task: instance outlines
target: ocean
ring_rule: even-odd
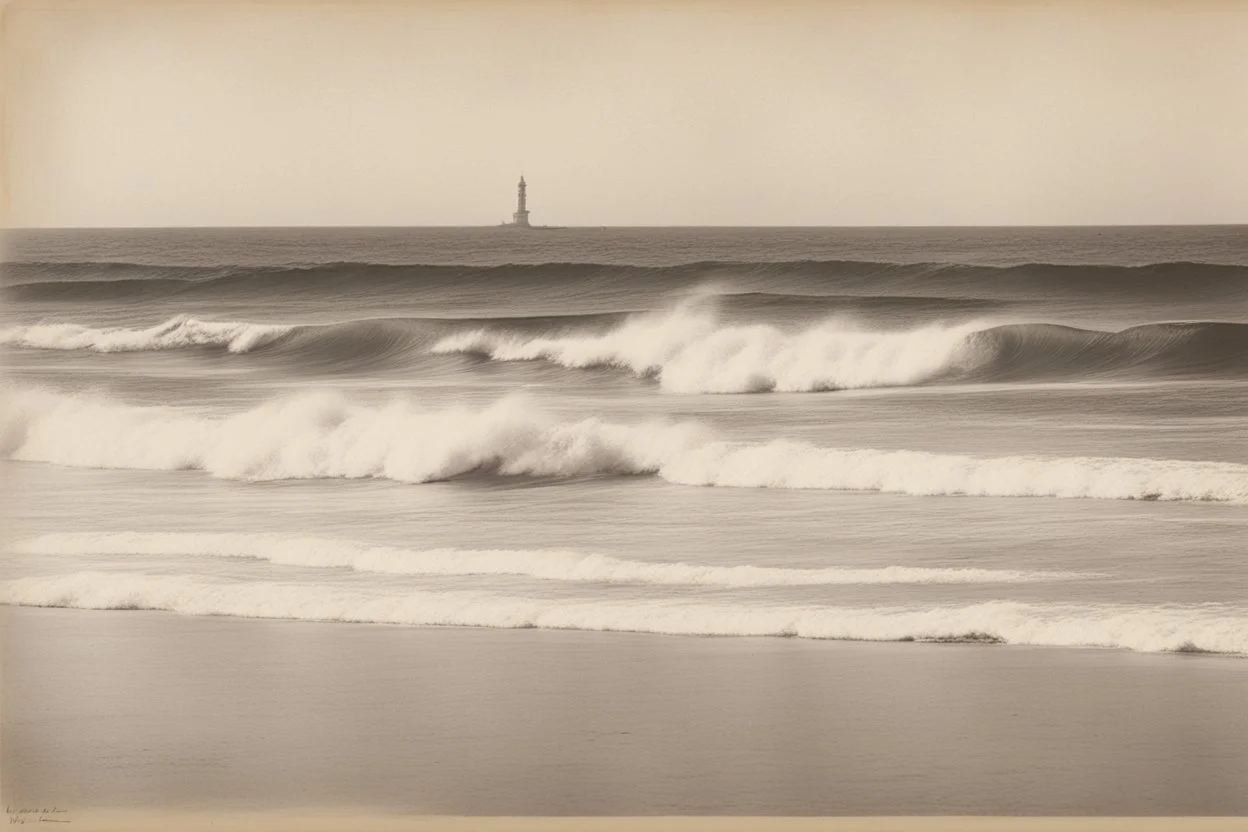
[[[929,673],[1053,662],[1094,674],[1146,661],[1150,682],[1193,689],[1163,706],[1181,712],[1214,687],[1230,695],[1202,712],[1234,740],[1212,752],[1168,742],[1170,776],[1205,754],[1204,786],[1154,805],[1117,783],[1074,797],[1023,790],[1004,802],[987,773],[964,780],[970,790],[853,788],[752,791],[733,775],[696,793],[632,791],[639,806],[593,782],[543,802],[563,768],[519,785],[478,777],[470,798],[440,780],[432,808],[466,812],[659,812],[1160,811],[1248,811],[1242,702],[1248,683],[1248,227],[1108,228],[194,229],[6,231],[0,443],[5,490],[3,601],[17,627],[125,628],[153,620],[141,643],[169,658],[185,625],[242,630],[281,668],[290,654],[255,634],[295,620],[320,644],[360,638],[448,645],[552,673],[661,653],[670,674],[700,678],[699,697],[743,683],[782,697],[787,683],[766,670],[861,656],[842,642],[875,643],[870,660],[916,697]],[[75,800],[152,801],[133,767],[121,774],[61,775]],[[45,722],[7,722],[5,755],[49,755]],[[55,799],[52,755],[8,788]],[[647,714],[670,713],[682,692],[640,685]],[[405,807],[402,784],[334,794]],[[727,650],[752,663],[749,678],[699,667]],[[551,637],[594,654],[549,666]],[[210,682],[252,691],[284,683],[251,676]],[[707,763],[696,755],[658,765],[666,775]],[[953,701],[1005,704],[981,690],[950,694]],[[80,759],[112,760],[102,737]],[[784,702],[732,706],[758,717]],[[325,658],[298,673],[335,675]],[[872,741],[909,742],[881,725]],[[496,717],[519,731],[523,713]],[[589,752],[547,751],[565,762]],[[758,743],[778,736],[753,725]]]

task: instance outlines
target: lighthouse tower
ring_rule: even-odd
[[[526,206],[526,183],[522,174],[518,184],[518,202],[517,209],[513,215],[513,224],[522,227],[530,227],[529,218],[529,212]]]

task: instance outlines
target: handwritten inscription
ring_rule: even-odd
[[[6,806],[6,815],[10,824],[43,823],[71,823],[67,809],[56,807],[24,808]]]

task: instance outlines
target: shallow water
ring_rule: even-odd
[[[636,229],[632,230],[220,230],[9,233],[5,273],[3,445],[7,498],[5,597],[8,603],[324,620],[883,640],[988,640],[1027,644],[1248,653],[1248,249],[1243,228],[1011,230]]]

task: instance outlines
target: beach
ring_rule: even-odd
[[[357,810],[406,815],[540,816],[1149,815],[1241,815],[1248,812],[1248,725],[1239,707],[1248,695],[1248,663],[1224,657],[981,645],[873,644],[782,639],[676,637],[563,631],[400,627],[177,616],[163,613],[7,608],[5,614],[4,795],[10,805],[55,805],[77,809],[207,810],[221,812]]]
[[[1180,229],[556,229],[168,229],[10,231],[3,274],[0,574],[6,643],[2,762],[5,799],[12,807],[131,813],[118,824],[159,825],[160,813],[352,813],[370,818],[909,816],[1216,816],[1248,813],[1248,561],[1243,556],[1248,517],[1248,256],[1234,228]]]
[[[1248,122],[1248,3],[759,3],[105,2],[18,0],[3,9],[0,73],[0,798],[8,825],[113,832],[748,832],[1248,832]]]

